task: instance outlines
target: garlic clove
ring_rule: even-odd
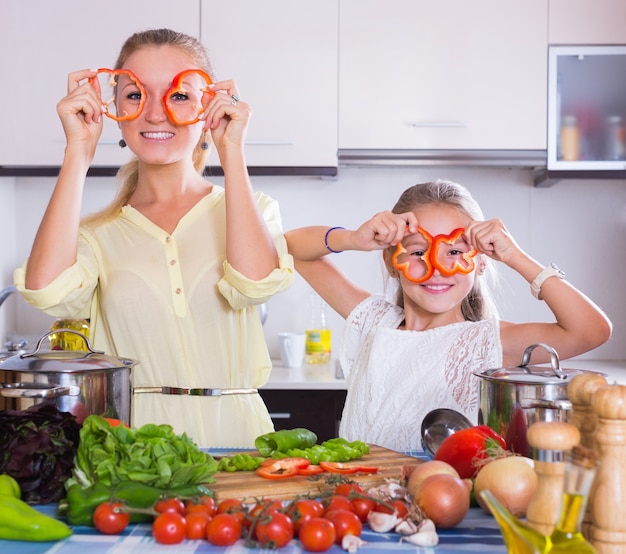
[[[355,535],[347,534],[342,539],[341,545],[342,549],[350,553],[351,554],[355,554],[360,546],[368,543]]]
[[[424,519],[418,526],[417,528],[417,532],[432,532],[436,533],[436,527],[433,521],[429,519]]]
[[[404,536],[408,536],[414,534],[418,532],[418,525],[414,522],[409,519],[402,519],[395,527],[395,532],[399,534]]]
[[[367,521],[370,527],[374,532],[385,533],[390,531],[401,521],[396,514],[388,514],[388,513],[372,511],[367,515]]]
[[[438,533],[430,531],[420,532],[408,536],[402,537],[401,541],[406,541],[417,546],[436,546],[438,543]]]

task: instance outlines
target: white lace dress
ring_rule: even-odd
[[[398,451],[422,450],[420,427],[424,416],[431,410],[437,408],[452,408],[464,414],[473,422],[477,424],[479,381],[472,371],[502,367],[502,349],[498,321],[491,319],[478,322],[463,322],[423,331],[409,331],[396,329],[404,319],[403,309],[385,300],[382,295],[373,295],[361,302],[348,317],[340,359],[347,382],[348,391],[339,431],[339,435],[349,440],[360,440]]]

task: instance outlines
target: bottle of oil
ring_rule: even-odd
[[[307,364],[325,364],[330,362],[331,354],[331,332],[326,323],[326,304],[322,298],[314,292],[310,298],[310,319],[309,326],[306,331],[306,355],[305,359]]]
[[[58,332],[53,332],[48,338],[50,345],[50,350],[86,351],[88,350],[86,342],[82,337],[74,333]],[[50,332],[62,329],[68,329],[79,332],[88,339],[89,337],[89,324],[87,320],[83,319],[76,319],[62,318],[55,321],[50,328]]]

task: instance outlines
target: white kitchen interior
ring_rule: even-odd
[[[545,169],[547,116],[547,52],[549,44],[626,44],[626,8],[622,0],[442,1],[436,7],[425,1],[321,0],[314,2],[268,1],[263,9],[251,0],[221,3],[206,0],[107,2],[105,14],[99,5],[73,0],[50,2],[0,0],[0,68],[13,84],[0,90],[0,231],[4,240],[0,262],[0,289],[12,284],[12,271],[25,260],[55,181],[52,174],[41,176],[34,170],[60,165],[64,140],[54,107],[65,91],[66,74],[72,69],[111,65],[123,38],[142,27],[166,26],[200,35],[211,50],[220,76],[234,78],[254,111],[247,150],[251,167],[335,167],[337,175],[254,174],[253,186],[280,201],[284,229],[313,224],[354,228],[379,211],[391,208],[402,191],[415,183],[439,178],[457,181],[470,188],[488,218],[501,217],[519,244],[543,264],[556,263],[571,282],[602,307],[614,323],[614,335],[606,345],[562,365],[606,370],[614,380],[626,381],[626,257],[622,252],[626,231],[626,178],[612,174],[569,174],[541,183],[537,170]],[[292,288],[268,302],[268,317],[264,327],[272,358],[279,359],[277,333],[306,329],[310,288],[299,276]],[[503,319],[518,321],[552,319],[549,310],[530,295],[529,284],[505,268],[500,270],[499,303]],[[12,294],[0,308],[0,338],[39,337],[53,322]],[[348,274],[373,292],[386,290],[380,253],[345,252],[331,256]],[[114,176],[89,176],[84,195],[84,214],[108,204],[116,189]],[[404,124],[401,131],[394,130],[391,120],[413,121],[422,106],[436,99],[445,106],[438,114],[425,114],[431,121],[462,122],[425,130],[418,124]],[[107,120],[101,157],[93,162],[102,168],[121,164],[115,124]],[[472,59],[453,62],[461,34],[475,38],[486,60],[475,70]],[[334,313],[328,313],[335,356],[340,349],[344,322]],[[420,9],[435,22],[420,43]],[[491,105],[483,92],[498,85],[504,90]],[[312,37],[302,33],[302,23],[310,19],[316,27]],[[403,154],[393,163],[380,154],[391,150]],[[24,22],[30,30],[6,26],[8,21]],[[371,41],[357,41],[359,29],[371,37]],[[297,126],[300,135],[288,135],[288,125]],[[388,33],[383,48],[376,30]],[[273,33],[284,33],[285,43],[273,39]],[[489,154],[459,158],[455,153]],[[368,155],[358,160],[353,154],[364,152]],[[221,176],[208,178],[221,185]],[[467,92],[467,103],[457,101]],[[300,44],[311,38],[314,46]]]

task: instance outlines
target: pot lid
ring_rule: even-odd
[[[590,373],[586,370],[576,369],[564,369],[560,367],[558,356],[555,350],[551,347],[542,343],[538,343],[528,347],[523,354],[522,364],[518,366],[509,368],[497,368],[474,372],[474,374],[481,378],[492,381],[526,384],[561,384],[566,383],[576,375],[583,373]],[[532,351],[538,346],[544,348],[549,352],[551,360],[549,366],[545,365],[528,365]]]
[[[39,339],[34,351],[15,355],[0,361],[0,370],[11,371],[26,371],[42,373],[71,373],[100,372],[127,367],[131,367],[137,363],[135,360],[107,355],[100,351],[93,350],[87,338],[82,333],[69,329],[60,329],[47,333]],[[43,341],[52,333],[69,332],[82,336],[85,341],[88,351],[79,351],[57,350],[40,352]]]

